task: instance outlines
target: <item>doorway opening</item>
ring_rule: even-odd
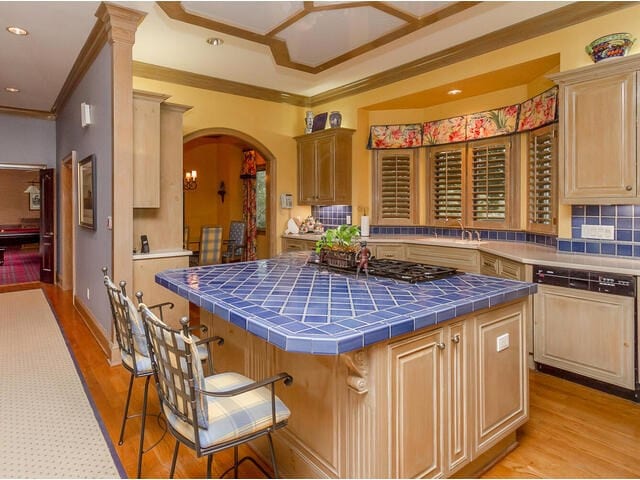
[[[73,200],[75,188],[74,177],[73,173],[76,160],[76,152],[72,151],[69,155],[64,158],[61,163],[62,167],[60,175],[61,190],[60,227],[60,239],[61,243],[60,248],[60,261],[58,282],[63,290],[72,290],[75,298],[75,234],[74,225],[75,213]]]
[[[184,172],[196,172],[197,184],[184,189],[184,208],[185,248],[195,251],[199,250],[201,227],[206,226],[218,225],[223,228],[222,239],[228,238],[231,222],[240,220],[251,226],[252,221],[247,219],[247,188],[252,192],[253,211],[255,226],[255,259],[271,258],[276,252],[275,215],[275,158],[267,148],[255,139],[241,132],[229,129],[212,128],[198,131],[186,136],[184,140],[183,165]],[[248,181],[248,176],[244,170],[248,158],[255,159],[255,170]],[[191,259],[193,264],[198,259]]]
[[[4,285],[35,282],[40,281],[41,254],[40,249],[41,194],[40,187],[40,172],[44,165],[1,164],[0,169],[0,189],[3,193],[0,203],[0,285]]]

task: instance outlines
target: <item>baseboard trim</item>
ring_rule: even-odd
[[[119,349],[110,340],[99,325],[97,320],[86,307],[78,296],[74,294],[74,306],[82,318],[85,324],[96,340],[101,349],[105,355],[109,364],[113,366],[121,363]]]

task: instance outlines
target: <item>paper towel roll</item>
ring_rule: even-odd
[[[361,216],[360,228],[361,232],[361,236],[366,237],[370,236],[369,235],[369,217],[367,216]]]

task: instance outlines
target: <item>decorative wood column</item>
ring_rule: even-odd
[[[133,220],[133,98],[132,47],[135,41],[135,32],[146,14],[138,11],[107,3],[102,3],[96,12],[96,17],[103,22],[108,41],[111,46],[112,72],[112,165],[113,170],[112,181],[112,189],[113,243],[112,247],[113,265],[112,278],[122,279],[131,285],[133,278],[132,256]]]

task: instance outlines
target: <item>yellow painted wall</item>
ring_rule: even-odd
[[[425,121],[449,116],[456,110],[476,111],[508,104],[507,98],[530,97],[532,91],[543,90],[544,79],[531,85],[480,96],[457,105],[453,102],[423,110],[419,109],[387,112],[383,120],[383,113],[366,111],[368,106],[450,83],[457,80],[483,74],[545,56],[560,53],[560,71],[569,70],[592,63],[583,48],[595,38],[609,33],[623,31],[638,32],[640,9],[640,5],[510,46],[427,73],[399,81],[391,85],[375,89],[315,107],[313,112],[340,111],[343,117],[343,127],[356,129],[353,139],[353,192],[354,222],[366,210],[370,214],[371,176],[371,152],[366,149],[369,125],[376,123]],[[305,108],[258,100],[146,79],[134,78],[134,88],[171,94],[170,101],[195,106],[184,116],[184,133],[188,134],[201,129],[215,127],[231,128],[251,135],[267,147],[277,160],[276,195],[286,192],[296,193],[297,187],[296,145],[292,137],[303,133]],[[279,231],[283,231],[290,215],[303,217],[309,214],[309,207],[295,206],[292,211],[279,209],[276,216]],[[567,218],[560,218],[560,232],[567,231]],[[640,43],[636,43],[630,54],[640,52]]]
[[[242,220],[242,186],[239,178],[242,161],[242,150],[238,147],[233,145],[212,143],[205,138],[200,138],[185,144],[183,164],[186,171],[196,170],[198,174],[198,189],[184,192],[185,225],[190,227],[190,241],[198,241],[200,230],[203,225],[219,225],[223,227],[223,239],[228,238],[230,220]],[[225,183],[226,194],[223,203],[218,192],[221,180]]]

